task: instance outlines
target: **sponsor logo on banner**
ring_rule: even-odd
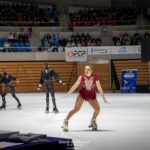
[[[139,46],[134,46],[134,53],[137,54],[141,54],[141,45],[137,45]]]
[[[118,51],[120,53],[127,53],[127,47],[125,46],[123,46],[119,48]]]
[[[68,47],[70,48],[65,48],[66,60],[67,61],[86,61],[87,59],[87,48],[83,47]]]
[[[136,92],[136,88],[137,74],[137,69],[131,69],[127,70],[122,70],[122,76],[121,91],[123,93],[135,93]]]
[[[111,46],[111,54],[134,54],[134,46]]]
[[[101,46],[103,47],[88,47],[88,54],[91,55],[95,55],[104,54],[108,54],[109,52],[109,47],[105,46]]]
[[[128,72],[124,74],[124,78],[127,79],[135,77],[135,76],[132,72],[130,73]]]

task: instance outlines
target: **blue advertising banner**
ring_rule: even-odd
[[[136,92],[136,88],[137,74],[137,69],[131,69],[127,70],[122,70],[122,78],[121,89],[121,93],[135,93]]]

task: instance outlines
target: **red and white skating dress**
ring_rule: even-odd
[[[96,99],[96,83],[95,85],[96,81],[100,80],[99,79],[98,74],[93,74],[92,76],[88,77],[87,76],[83,74],[82,76],[81,74],[80,86],[80,90],[79,92],[81,96],[85,101],[94,100]]]

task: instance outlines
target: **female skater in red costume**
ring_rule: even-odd
[[[86,65],[84,69],[84,74],[81,75],[76,82],[67,93],[66,96],[67,96],[77,89],[77,88],[80,84],[80,87],[79,94],[78,94],[74,108],[69,112],[67,116],[64,120],[63,125],[62,127],[64,131],[68,131],[68,122],[71,117],[77,112],[79,111],[84,101],[86,101],[91,105],[94,110],[94,112],[89,127],[91,127],[93,131],[97,130],[97,126],[96,119],[100,112],[100,107],[98,102],[96,98],[96,92],[95,88],[96,86],[98,90],[102,96],[105,103],[109,103],[106,98],[103,92],[99,79],[98,74],[94,73],[93,72],[92,66],[88,65]]]

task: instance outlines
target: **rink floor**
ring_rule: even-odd
[[[9,93],[6,98],[7,100],[7,111],[0,111],[0,130],[15,131],[19,131],[22,133],[41,133],[49,135],[47,136],[69,138],[73,139],[76,149],[83,150],[149,150],[150,148],[150,94],[114,94],[110,93],[106,94],[110,104],[104,104],[102,98],[98,95],[98,100],[101,106],[101,113],[97,120],[99,130],[96,132],[91,131],[88,127],[93,111],[89,104],[85,102],[83,106],[79,112],[70,120],[69,125],[69,132],[63,132],[61,128],[62,123],[67,114],[73,106],[75,102],[75,99],[77,94],[75,93],[68,97],[64,99],[64,93],[56,93],[56,97],[58,108],[61,113],[55,114],[52,113],[52,103],[50,103],[50,114],[45,114],[45,93],[37,93],[23,94],[19,93],[17,95],[21,101],[23,106],[22,110],[17,110],[16,107],[17,105]]]

